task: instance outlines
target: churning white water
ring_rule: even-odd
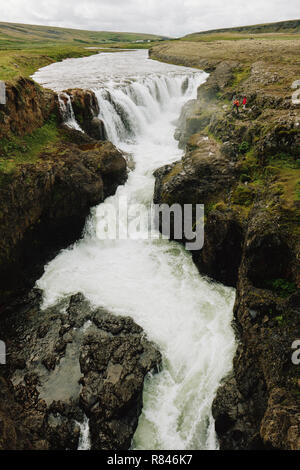
[[[90,445],[89,426],[89,422],[87,417],[85,415],[82,423],[76,423],[79,425],[80,431],[80,436],[79,441],[78,450],[88,450],[90,449]]]
[[[66,93],[62,92],[58,94],[58,99],[60,106],[60,108],[64,122],[69,127],[82,132],[82,130],[80,126],[76,121],[72,105],[70,96]]]
[[[160,373],[147,376],[144,389],[144,407],[132,445],[133,449],[217,449],[211,405],[220,381],[231,369],[235,343],[231,325],[234,290],[213,282],[199,275],[190,255],[180,244],[162,239],[143,239],[138,229],[128,240],[101,240],[97,235],[103,209],[103,204],[92,209],[82,239],[61,253],[46,266],[44,274],[37,284],[44,292],[44,307],[54,304],[62,296],[81,292],[94,304],[121,315],[130,315],[145,331],[149,339],[156,343],[163,356],[163,365]],[[153,171],[163,165],[179,159],[182,154],[173,137],[176,120],[184,103],[195,96],[197,88],[206,78],[206,74],[192,69],[164,64],[147,59],[146,51],[136,51],[98,55],[84,59],[69,60],[41,69],[34,78],[44,85],[60,91],[72,87],[93,88],[99,101],[100,116],[104,121],[109,139],[120,148],[132,154],[136,168],[130,172],[127,183],[118,189],[116,195],[107,199],[104,205],[118,205],[119,199],[126,198],[130,207],[137,203],[149,205],[153,198],[154,182]]]

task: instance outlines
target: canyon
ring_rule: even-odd
[[[133,320],[127,316],[126,302],[111,311],[104,305],[92,306],[96,294],[87,286],[83,295],[76,293],[77,283],[70,280],[80,267],[68,257],[68,249],[55,258],[59,251],[80,239],[90,208],[118,193],[126,181],[130,185],[130,144],[120,149],[114,131],[127,131],[107,124],[102,109],[115,101],[89,89],[64,87],[64,95],[43,89],[30,79],[20,79],[17,84],[7,86],[7,105],[0,105],[0,133],[6,144],[7,166],[1,177],[1,315],[0,338],[5,340],[12,354],[1,378],[1,431],[0,447],[4,449],[32,449],[79,448],[81,422],[88,415],[90,430],[90,445],[95,449],[129,449],[142,409],[143,380],[149,372],[160,372],[163,363],[158,335],[145,339],[142,331],[149,327],[147,319]],[[175,266],[184,263],[187,293],[192,299],[197,288],[209,302],[213,292],[218,306],[214,315],[222,314],[227,337],[219,336],[219,343],[210,343],[210,352],[218,348],[228,348],[227,362],[218,373],[216,384],[226,375],[217,391],[213,389],[212,420],[221,449],[299,449],[299,367],[291,362],[291,345],[299,335],[299,201],[296,196],[299,173],[296,160],[299,155],[299,109],[291,100],[290,79],[296,72],[298,63],[291,61],[285,68],[263,60],[264,44],[261,51],[262,61],[254,60],[252,55],[259,45],[250,41],[250,51],[239,41],[238,45],[206,47],[176,43],[164,44],[150,50],[150,57],[160,61],[202,69],[209,73],[207,80],[198,87],[197,96],[185,96],[180,117],[176,121],[175,137],[181,150],[175,150],[170,162],[159,169],[158,158],[151,163],[155,178],[154,203],[205,204],[205,243],[202,250],[193,252],[190,260],[171,258]],[[14,166],[13,155],[15,151],[25,154],[19,147],[23,137],[46,125],[55,130],[55,137],[38,149],[33,161]],[[65,391],[71,402],[62,396],[50,401],[47,387],[63,380],[60,372],[72,357],[72,347],[79,351],[74,370],[81,385]],[[235,94],[248,96],[248,109],[237,118],[231,114],[231,98]],[[59,98],[65,101],[65,112],[70,104],[77,124],[84,132],[66,125]],[[233,371],[228,375],[235,348],[230,328],[233,286],[236,290],[233,325],[238,344],[233,361]],[[210,287],[206,280],[196,281],[197,270],[202,274],[229,287]],[[105,268],[109,280],[113,281],[104,257],[100,282],[105,282]],[[186,299],[186,310],[203,309]],[[68,262],[71,266],[65,271],[66,284],[58,275]],[[57,282],[46,277],[57,268]],[[74,246],[80,256],[85,241]],[[159,373],[146,385],[147,394]],[[201,444],[214,446],[213,437],[208,445],[205,437]],[[118,252],[121,274],[122,248]],[[173,305],[174,323],[178,315]],[[158,140],[157,149],[166,143]],[[148,125],[150,133],[158,130]],[[139,442],[143,445],[143,436],[138,435]],[[39,278],[38,288],[31,289]],[[162,250],[161,261],[167,261]],[[43,364],[37,367],[35,357]],[[195,434],[205,433],[201,427]],[[220,299],[213,289],[220,290]],[[152,285],[159,292],[159,285]]]

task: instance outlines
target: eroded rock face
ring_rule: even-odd
[[[295,404],[293,397],[288,395],[285,389],[274,388],[271,393],[269,398],[266,412],[262,421],[260,431],[264,440],[272,445],[273,448],[285,448],[293,450],[299,450],[300,446],[299,429],[299,424],[300,416],[298,404]],[[284,440],[282,443],[282,436],[284,436]]]
[[[74,89],[70,89],[65,92],[70,96],[73,109],[76,120],[84,131],[91,137],[97,140],[106,140],[107,137],[104,122],[98,117],[99,113],[99,108],[98,101],[96,97],[94,92],[90,90]]]
[[[209,207],[227,188],[228,192],[236,181],[238,173],[233,162],[221,154],[219,145],[207,136],[197,134],[189,142],[187,151],[182,161],[161,168],[154,173],[156,178],[154,202],[158,204],[166,203],[170,205],[177,203],[181,205],[188,204],[203,204]],[[233,212],[229,209],[225,211],[215,210],[208,218],[205,225],[205,241],[203,249],[199,251],[192,251],[193,258],[200,272],[204,273],[219,281],[232,286],[236,285],[238,268],[240,264],[243,238],[243,229]]]
[[[86,335],[81,350],[80,358],[81,370],[84,374],[82,382],[83,386],[80,397],[82,407],[90,418],[91,432],[93,447],[110,450],[115,449],[129,449],[133,434],[137,426],[137,420],[142,408],[142,399],[141,392],[146,373],[156,367],[160,362],[160,355],[150,343],[142,339],[143,332],[141,328],[133,323],[130,318],[117,318],[98,310],[92,315],[92,320],[98,329],[90,329],[90,333]]]
[[[222,62],[215,66],[214,74],[210,74],[207,80],[202,86],[198,88],[197,99],[189,100],[183,107],[180,115],[175,133],[175,139],[179,141],[179,148],[185,149],[191,136],[205,129],[217,115],[221,114],[217,106],[212,101],[216,94],[230,83],[233,79],[233,71],[237,66],[237,62]]]
[[[126,181],[127,177],[126,161],[120,152],[109,142],[97,142],[91,139],[86,139],[82,133],[74,131],[65,131],[63,140],[52,150],[44,150],[36,163],[19,165],[12,176],[7,178],[1,185],[0,219],[1,223],[0,275],[2,292],[31,286],[42,273],[45,262],[59,250],[79,238],[91,206],[96,205],[115,192],[118,186]],[[77,144],[69,142],[73,140],[76,133]]]
[[[299,423],[298,418],[300,409],[296,367],[291,360],[291,346],[295,338],[299,336],[299,295],[294,294],[288,299],[280,299],[268,291],[254,288],[244,279],[237,292],[237,298],[234,310],[238,337],[240,341],[234,361],[234,370],[233,375],[225,379],[219,390],[213,405],[213,415],[216,421],[216,429],[222,449],[299,449]]]
[[[3,320],[1,326],[1,337],[5,339],[9,355],[7,365],[0,371],[6,375],[0,378],[1,385],[0,420],[1,432],[0,449],[77,449],[80,435],[80,426],[86,414],[89,419],[91,447],[95,449],[121,450],[129,448],[136,428],[142,405],[142,394],[145,375],[160,364],[161,358],[154,345],[146,339],[141,328],[128,317],[117,317],[101,308],[95,309],[79,294],[62,300],[59,304],[44,311],[40,311],[41,292],[36,290],[21,302],[11,306],[11,310]]]
[[[22,136],[31,132],[38,127],[42,126],[49,116],[53,113],[57,114],[57,99],[54,93],[43,90],[33,81],[29,79],[20,77],[15,84],[6,83],[6,104],[0,104],[0,138],[8,138],[11,133]]]
[[[232,81],[234,77],[234,70],[238,67],[238,62],[234,61],[220,61],[214,68],[213,73],[210,74],[206,82],[202,86],[198,88],[197,99],[199,99],[206,102],[206,105],[210,105],[212,100],[216,97],[217,93],[224,90]]]
[[[174,137],[179,143],[179,148],[185,149],[188,142],[191,136],[203,130],[210,122],[213,111],[213,109],[207,107],[207,105],[200,100],[196,99],[187,102],[183,107],[178,121],[177,126]]]

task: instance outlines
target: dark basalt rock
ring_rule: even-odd
[[[166,203],[170,205],[177,203],[181,205],[188,204],[200,204],[209,205],[222,193],[227,190],[229,192],[237,177],[237,172],[232,162],[220,154],[219,146],[207,137],[196,135],[189,142],[189,149],[181,162],[166,166],[161,168],[154,173],[156,178],[154,200],[156,204]],[[216,210],[210,214],[205,224],[205,241],[203,249],[199,251],[191,251],[194,261],[200,272],[204,273],[225,284],[235,287],[237,280],[237,274],[241,259],[243,239],[243,229],[231,210],[224,211]]]
[[[130,318],[114,317],[101,311],[95,312],[92,318],[98,329],[92,331],[85,337],[80,356],[81,371],[85,374],[81,382],[83,386],[80,396],[81,404],[86,414],[90,417],[91,435],[93,448],[98,448],[110,450],[115,449],[128,449],[138,422],[138,417],[142,408],[142,401],[141,392],[145,375],[150,370],[156,367],[160,361],[160,356],[153,346],[142,339],[142,329],[133,323]]]
[[[99,108],[98,101],[96,97],[94,92],[90,90],[74,89],[70,89],[65,92],[70,96],[73,110],[77,122],[78,122],[85,133],[94,139],[99,140],[106,140],[107,136],[104,123],[101,119],[98,118],[99,114]]]
[[[79,239],[91,206],[98,204],[106,197],[114,194],[118,186],[127,180],[127,167],[125,157],[109,142],[97,142],[76,131],[65,130],[63,134],[71,140],[76,137],[77,143],[68,142],[67,138],[52,151],[45,151],[36,163],[19,165],[13,176],[1,185],[0,217],[1,221],[0,238],[0,278],[3,303],[7,294],[15,295],[16,290],[31,288],[37,278],[42,274],[44,264],[60,250]]]
[[[148,372],[157,368],[161,360],[159,352],[144,336],[143,330],[128,317],[117,317],[102,309],[93,309],[80,293],[75,295],[44,311],[40,310],[40,291],[34,290],[29,296],[19,301],[1,322],[1,337],[6,341],[8,354],[7,365],[0,369],[6,378],[0,376],[0,430],[0,449],[12,450],[33,449],[77,449],[80,435],[79,423],[83,421],[85,412],[89,419],[92,448],[113,450],[128,449],[137,425],[142,406],[142,395],[144,379]]]

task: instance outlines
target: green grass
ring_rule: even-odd
[[[278,39],[285,40],[294,40],[300,38],[300,33],[290,34],[285,34],[279,33],[275,34],[255,34],[223,33],[201,33],[197,34],[184,37],[179,39],[183,41],[202,42],[228,41],[236,41],[253,39],[266,40],[274,40]]]
[[[26,135],[23,137],[13,136],[9,139],[0,139],[0,176],[2,177],[11,174],[17,165],[23,163],[34,163],[38,158],[42,150],[47,148],[48,145],[54,146],[59,139],[59,131],[55,117],[54,116],[46,122],[43,126],[37,129],[30,134]]]
[[[300,201],[300,179],[299,179],[296,184],[295,187],[295,197],[297,201]]]
[[[16,79],[21,76],[29,77],[31,75],[39,68],[70,57],[82,57],[91,55],[96,52],[78,47],[49,47],[51,48],[37,49],[28,49],[20,51],[13,50],[9,51],[0,51],[0,80],[10,81]]]
[[[250,145],[247,141],[243,141],[239,146],[239,148],[238,149],[240,154],[246,154],[250,149]]]
[[[268,158],[268,160],[269,164],[278,168],[282,168],[300,170],[300,159],[288,154],[284,153],[279,153],[275,155]]]
[[[241,82],[245,80],[249,77],[251,72],[251,68],[249,67],[243,67],[245,68],[240,68],[234,72],[234,78],[231,84],[232,88],[238,87],[238,86]]]
[[[254,196],[254,192],[252,187],[239,184],[235,190],[232,195],[232,201],[234,204],[246,206],[246,207],[251,205],[253,201]]]
[[[271,289],[272,290],[279,296],[285,298],[289,296],[295,292],[296,290],[296,286],[294,282],[291,282],[285,279],[284,279],[278,278],[280,279],[274,279],[266,281],[266,287]]]

